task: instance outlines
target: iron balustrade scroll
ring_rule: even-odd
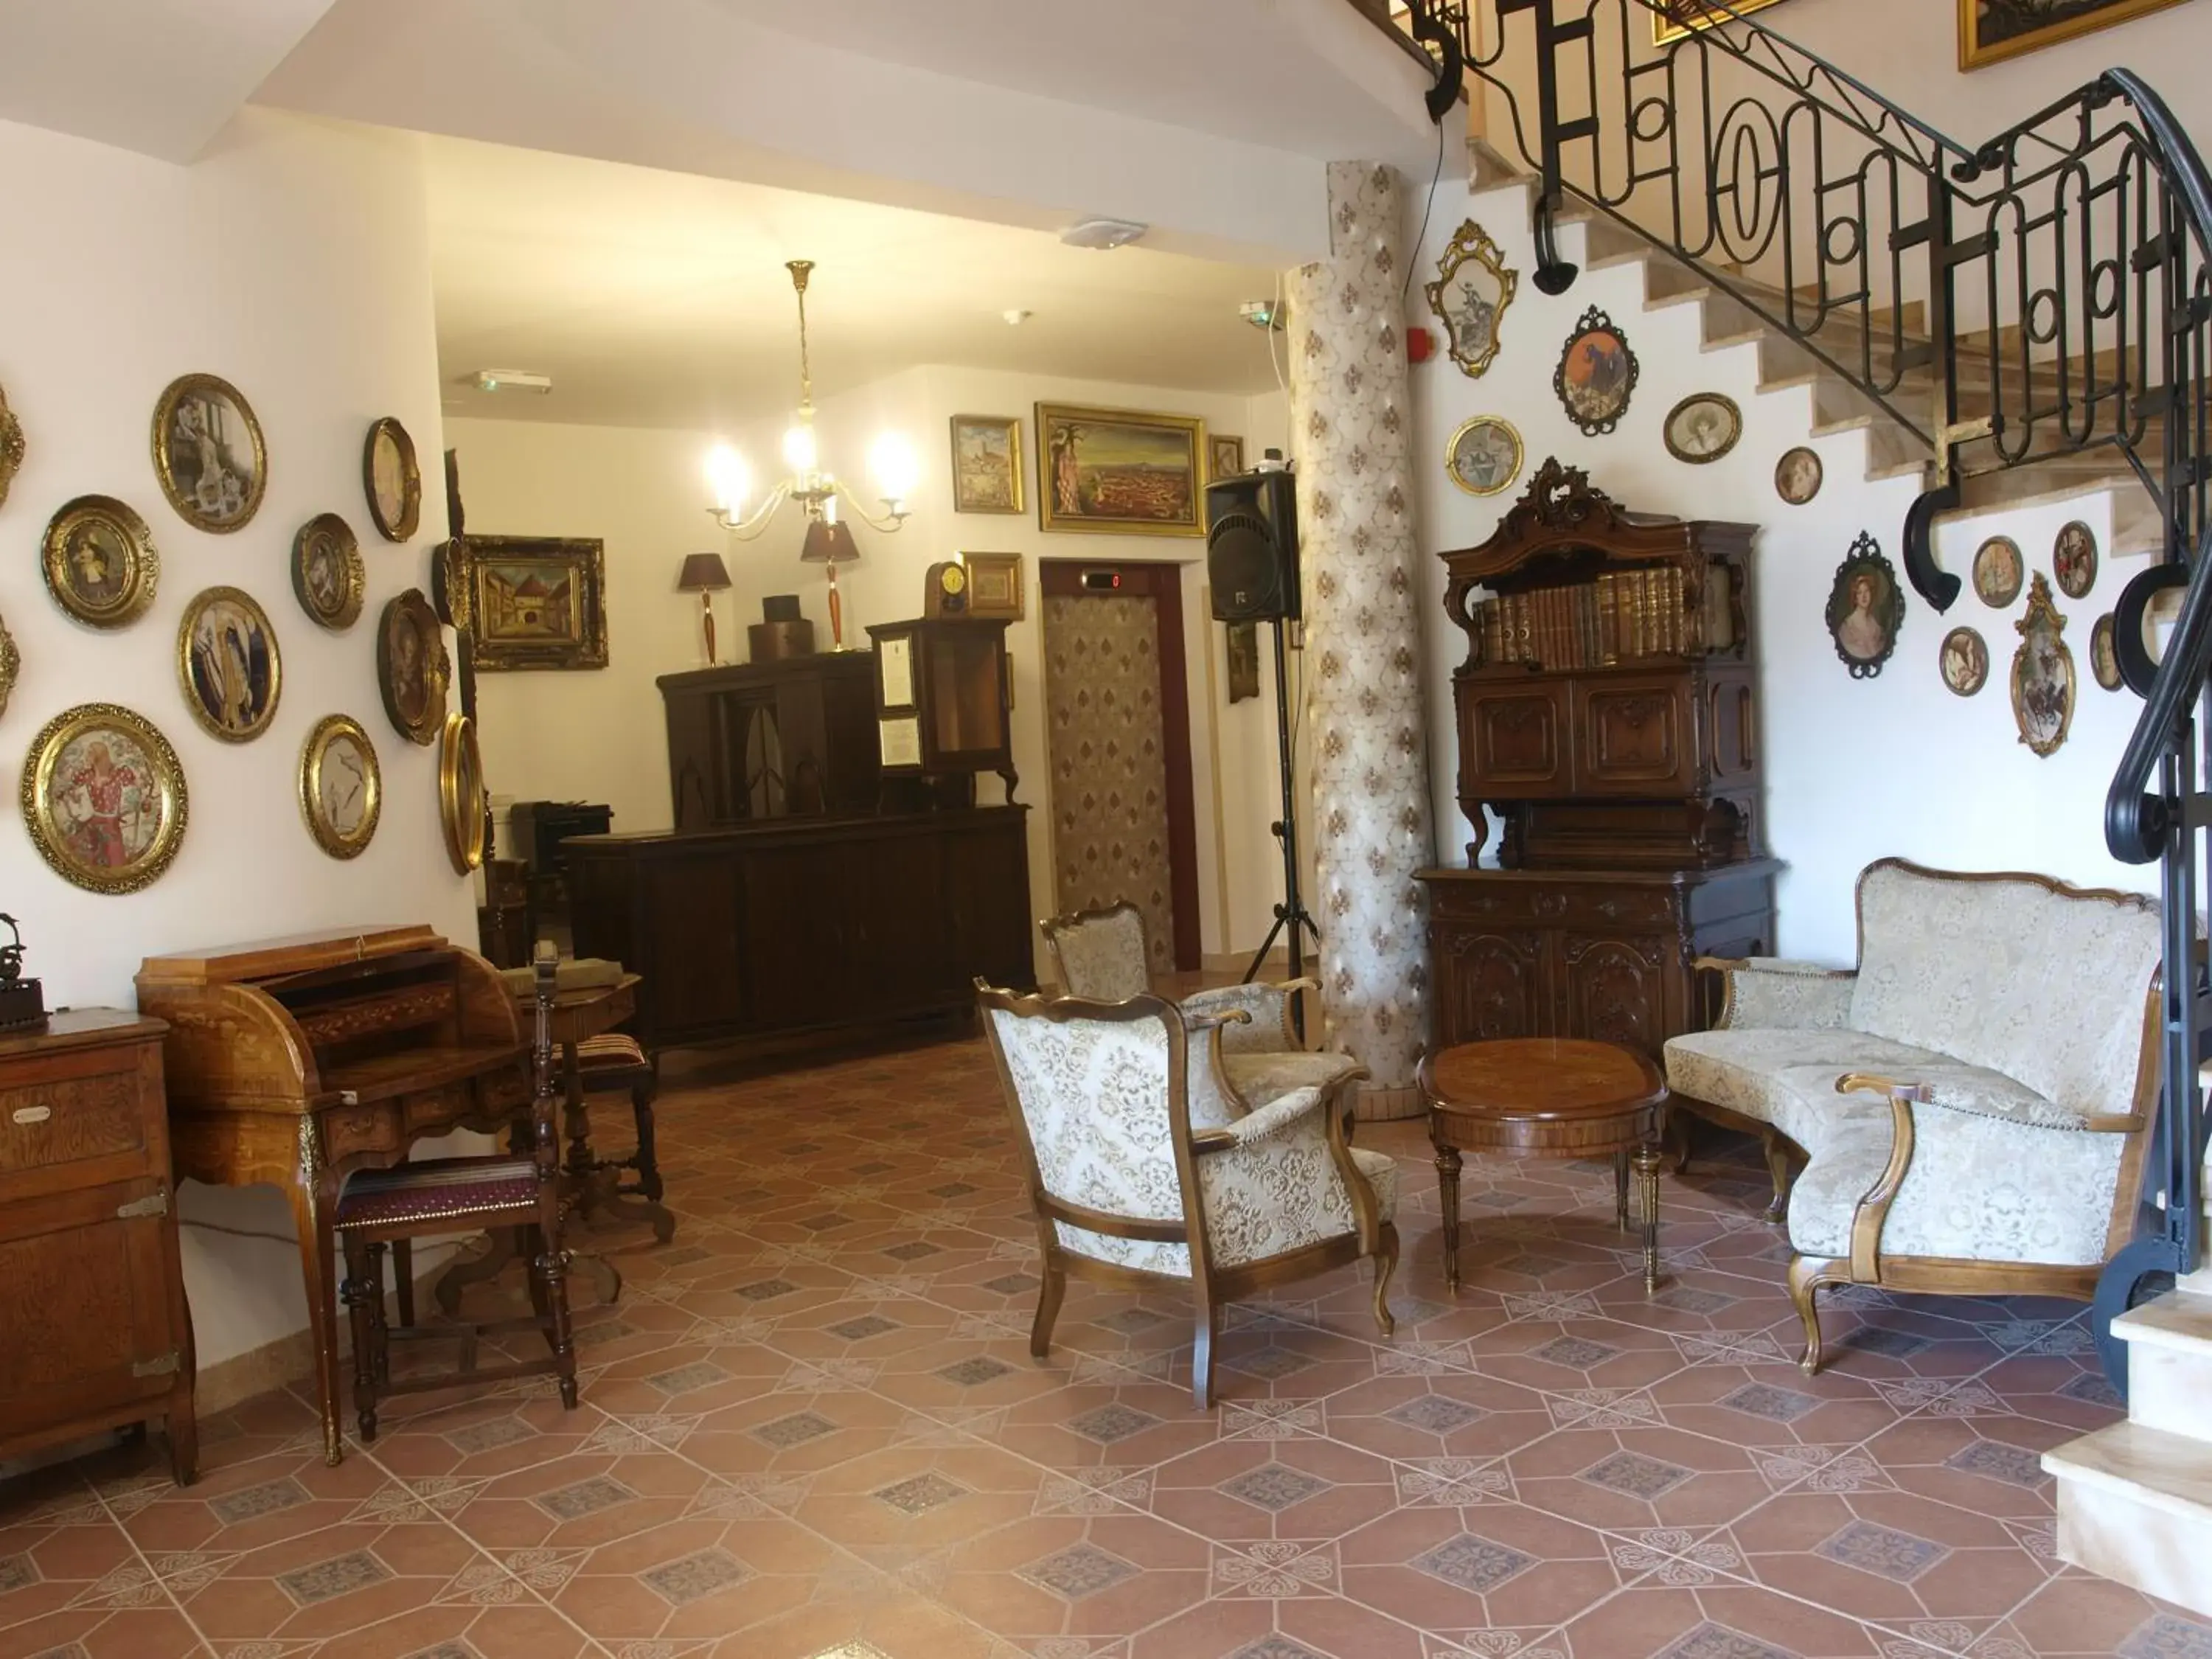
[[[1578,273],[1559,252],[1558,228],[1571,198],[1665,252],[1851,387],[1924,451],[1931,477],[1906,517],[1904,561],[1911,584],[1940,613],[1957,599],[1961,582],[1934,560],[1933,527],[1977,477],[2032,466],[2087,481],[2131,473],[2154,504],[2161,556],[2127,584],[2117,608],[2116,647],[2124,681],[2147,701],[2106,801],[2106,843],[2118,859],[2162,864],[2166,1085],[2148,1189],[2160,1200],[2100,1283],[2095,1322],[2107,1370],[2124,1389],[2124,1364],[2109,1325],[2149,1278],[2190,1269],[2199,1260],[2207,1124],[2197,1078],[2212,1008],[2197,939],[2197,839],[2212,826],[2212,795],[2202,792],[2212,619],[2212,174],[2161,99],[2134,73],[2113,70],[1977,147],[1962,144],[1723,0],[1495,0],[1496,39],[1483,44],[1466,0],[1413,0],[1411,33],[1431,46],[1445,34],[1505,115],[1511,141],[1537,175],[1538,289],[1563,294]],[[2147,644],[2146,616],[2178,589],[2179,609],[2160,656]],[[1664,40],[1653,19],[1688,27]]]

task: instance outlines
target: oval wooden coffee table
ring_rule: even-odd
[[[1614,1155],[1618,1225],[1628,1226],[1628,1174],[1632,1161],[1640,1200],[1646,1292],[1658,1285],[1658,1141],[1668,1091],[1656,1066],[1645,1056],[1617,1045],[1583,1040],[1533,1038],[1477,1042],[1455,1046],[1424,1058],[1419,1072],[1436,1159],[1443,1225],[1447,1285],[1455,1293],[1459,1286],[1459,1184],[1462,1151],[1563,1159]]]

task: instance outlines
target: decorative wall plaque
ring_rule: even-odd
[[[1855,678],[1876,677],[1893,651],[1904,617],[1905,600],[1893,568],[1869,532],[1861,533],[1838,568],[1826,609],[1826,620],[1838,655]]]
[[[2075,702],[2077,678],[2070,650],[2061,639],[2066,621],[2056,609],[2046,578],[2039,572],[2033,576],[2029,591],[2027,614],[2014,624],[2022,641],[2014,655],[2011,678],[2013,704],[2021,741],[2039,757],[2053,754],[2065,741]]]
[[[1440,259],[1438,279],[1424,286],[1428,302],[1445,327],[1450,356],[1468,376],[1479,378],[1487,371],[1499,349],[1502,319],[1517,289],[1518,274],[1504,265],[1502,251],[1481,226],[1468,219],[1456,231]]]

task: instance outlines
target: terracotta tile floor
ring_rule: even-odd
[[[1035,1239],[985,1051],[969,1042],[738,1082],[674,1081],[661,1110],[678,1239],[658,1251],[629,1231],[590,1235],[628,1276],[620,1306],[586,1310],[583,1407],[568,1414],[542,1388],[401,1401],[376,1444],[323,1468],[310,1409],[295,1392],[261,1399],[206,1425],[203,1480],[176,1492],[149,1448],[121,1448],[0,1486],[0,1655],[97,1659],[1878,1659],[2212,1656],[2212,1629],[2053,1558],[2051,1494],[2035,1454],[2115,1414],[2072,1304],[1844,1295],[1833,1301],[1836,1362],[1818,1379],[1799,1374],[1778,1234],[1757,1220],[1764,1182],[1750,1162],[1709,1161],[1664,1185],[1667,1286],[1647,1300],[1631,1241],[1612,1231],[1609,1168],[1468,1162],[1467,1290],[1446,1302],[1432,1181],[1417,1125],[1362,1130],[1407,1163],[1396,1341],[1380,1342],[1351,1271],[1234,1312],[1218,1413],[1190,1407],[1185,1305],[1072,1286],[1050,1361],[1028,1357]]]

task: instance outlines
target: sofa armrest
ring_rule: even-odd
[[[1224,1127],[1193,1133],[1193,1150],[1201,1155],[1249,1146],[1286,1130],[1315,1111],[1323,1098],[1322,1090],[1310,1087],[1291,1090]]]
[[[1846,1027],[1856,971],[1826,969],[1813,963],[1765,957],[1729,959],[1700,957],[1693,966],[1723,974],[1724,997],[1717,1029],[1777,1028],[1841,1029]]]
[[[1291,1023],[1291,1000],[1294,993],[1319,989],[1317,982],[1307,978],[1279,984],[1254,983],[1218,987],[1192,992],[1181,1000],[1186,1012],[1196,1017],[1242,1009],[1249,1023],[1248,1030],[1224,1033],[1224,1047],[1233,1051],[1287,1049],[1301,1048]]]

